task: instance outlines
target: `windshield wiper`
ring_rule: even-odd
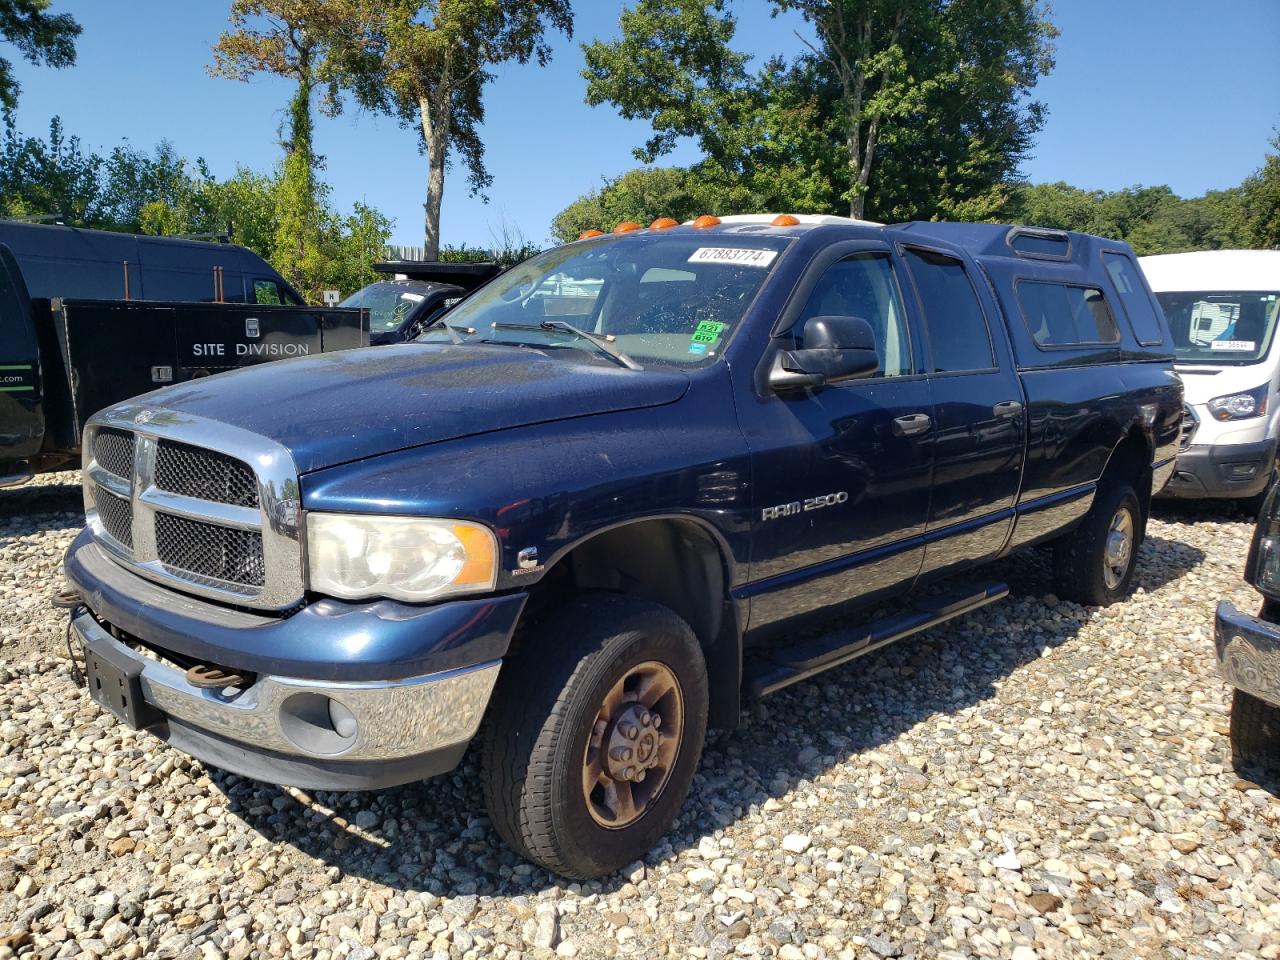
[[[601,335],[588,332],[561,320],[544,320],[538,324],[538,328],[547,331],[574,335],[591,343],[602,353],[620,365],[630,370],[641,371],[643,367],[613,344],[614,338],[609,335]],[[492,328],[500,330],[530,330],[529,324],[494,322]]]
[[[453,343],[458,344],[465,343],[460,334],[473,335],[477,332],[475,328],[467,327],[457,327],[445,321],[442,314],[431,320],[421,328],[419,335],[436,327],[441,327],[446,331]]]

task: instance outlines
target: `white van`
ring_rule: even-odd
[[[1277,438],[1280,426],[1280,353],[1275,336],[1280,303],[1280,251],[1224,250],[1142,257],[1139,262],[1167,318],[1176,349],[1176,368],[1185,384],[1185,411],[1182,440],[1175,473],[1161,495],[1189,498],[1220,497],[1261,499],[1276,472]]]

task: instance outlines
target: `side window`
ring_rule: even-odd
[[[825,271],[814,288],[796,322],[796,328],[813,316],[856,316],[867,320],[873,329],[881,365],[874,377],[902,376],[911,373],[910,345],[899,290],[890,260],[886,255],[871,254],[854,256],[834,264]]]
[[[1036,343],[1041,347],[1113,344],[1119,342],[1119,332],[1102,290],[1091,287],[1049,282],[1023,280],[1016,285],[1017,295],[1028,327]]]
[[[961,261],[928,251],[906,249],[905,256],[924,311],[925,328],[932,348],[932,372],[952,372],[990,369],[996,366],[988,328],[980,303]]]
[[[1162,327],[1139,277],[1137,266],[1127,254],[1103,251],[1103,260],[1110,278],[1117,291],[1121,304],[1139,343],[1145,346],[1155,346],[1163,343],[1164,335]]]
[[[254,303],[261,305],[282,305],[286,302],[278,285],[274,280],[256,279],[253,281]]]

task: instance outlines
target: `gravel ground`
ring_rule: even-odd
[[[63,473],[0,497],[0,957],[379,957],[910,957],[1280,957],[1280,803],[1275,782],[1261,787],[1231,769],[1226,733],[1229,692],[1212,669],[1212,611],[1221,596],[1253,609],[1257,597],[1239,580],[1251,527],[1228,508],[1161,510],[1142,552],[1137,596],[1107,611],[1086,609],[1054,599],[1043,556],[1002,564],[1013,598],[780,694],[755,711],[742,729],[711,744],[677,827],[646,860],[601,883],[567,884],[517,859],[501,845],[482,814],[474,763],[431,783],[368,795],[305,795],[211,771],[106,718],[72,684],[65,657],[64,620],[46,604],[60,586],[59,558],[81,522],[76,477]]]

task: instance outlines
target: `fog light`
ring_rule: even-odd
[[[1227,465],[1228,478],[1232,480],[1244,480],[1251,479],[1256,476],[1258,467],[1256,462],[1248,463],[1236,463]]]
[[[279,720],[281,731],[287,739],[302,751],[313,754],[331,756],[343,753],[354,745],[358,728],[356,717],[345,705],[321,694],[307,692],[291,695],[280,705]]]

